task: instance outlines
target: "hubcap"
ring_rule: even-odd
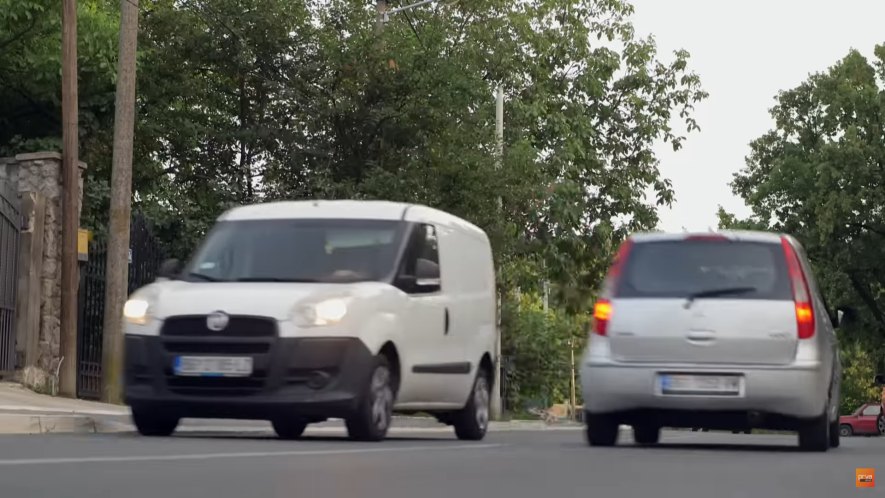
[[[477,380],[474,395],[475,416],[478,427],[485,431],[487,428],[489,420],[489,409],[490,399],[488,385],[486,379],[481,376]]]
[[[846,427],[842,427],[840,430],[840,434],[843,436],[847,436],[850,434],[850,430]]]
[[[372,403],[372,421],[376,428],[381,431],[386,430],[390,423],[392,414],[393,394],[390,384],[390,371],[385,367],[378,367],[374,372],[371,383]]]

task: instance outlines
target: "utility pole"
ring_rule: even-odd
[[[502,299],[500,295],[498,297],[498,312],[496,332],[496,344],[495,367],[496,371],[494,387],[494,391],[491,402],[492,418],[497,420],[501,418],[502,412],[502,391],[501,387],[503,376],[501,349],[502,342],[501,337],[501,308]],[[504,101],[503,88],[499,83],[496,93],[496,131],[497,153],[496,168],[503,168],[503,149],[504,145],[503,130],[503,107]],[[502,198],[499,194],[497,201],[499,211],[503,209]]]
[[[117,403],[121,401],[122,388],[123,324],[123,307],[128,296],[128,265],[132,187],[132,169],[136,76],[136,54],[138,27],[138,0],[121,0],[121,15],[115,108],[115,117],[111,185],[109,236],[107,250],[105,310],[103,336],[103,398],[106,402]]]
[[[376,0],[376,19],[375,34],[380,36],[383,31],[385,22],[388,8],[387,0]]]
[[[63,0],[62,25],[62,130],[63,142],[62,165],[62,222],[60,346],[61,363],[59,371],[59,393],[65,397],[77,397],[77,312],[79,283],[77,245],[79,222],[78,117],[77,44],[77,0]]]

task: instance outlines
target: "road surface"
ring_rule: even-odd
[[[0,495],[4,498],[113,498],[284,498],[482,498],[634,498],[787,497],[822,498],[857,496],[885,496],[885,482],[878,482],[876,489],[855,489],[856,467],[878,467],[880,481],[885,478],[885,438],[846,438],[841,448],[825,454],[798,453],[794,436],[677,432],[665,432],[661,446],[648,448],[634,446],[628,435],[618,448],[589,448],[578,430],[557,431],[495,432],[479,443],[459,442],[448,433],[399,433],[383,443],[354,443],[332,433],[294,442],[277,440],[268,435],[226,433],[198,434],[152,439],[129,434],[0,436]]]

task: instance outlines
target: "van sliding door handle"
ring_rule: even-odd
[[[447,335],[449,331],[449,322],[450,324],[449,312],[448,308],[445,308],[444,327],[444,334]]]

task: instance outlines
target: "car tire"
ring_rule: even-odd
[[[614,446],[617,442],[619,431],[619,421],[611,415],[585,413],[585,421],[586,437],[587,441],[590,446]]]
[[[275,432],[280,439],[289,440],[295,440],[301,438],[308,424],[306,420],[298,418],[282,418],[272,420],[272,425]]]
[[[179,418],[174,416],[154,413],[140,409],[133,408],[132,413],[133,422],[140,435],[152,437],[165,437],[173,434],[179,423]]]
[[[361,441],[382,441],[386,436],[392,420],[392,412],[395,396],[392,378],[392,373],[387,359],[380,355],[375,357],[369,381],[354,413],[346,418],[345,422],[349,437],[354,440]]]
[[[880,416],[878,419],[877,424],[878,433],[881,437],[881,435],[885,435],[885,416]]]
[[[801,450],[815,452],[826,452],[830,447],[830,440],[829,431],[831,424],[827,417],[827,412],[825,414],[814,419],[802,422],[799,429],[798,434],[799,446]]]
[[[848,437],[853,436],[853,428],[848,424],[843,424],[839,426],[840,435],[843,437]]]
[[[660,427],[654,425],[644,424],[633,426],[634,441],[640,445],[653,445],[658,443],[660,439],[661,429]]]
[[[829,430],[829,442],[830,448],[838,448],[841,443],[841,428],[838,419],[837,420],[830,422]]]
[[[479,369],[468,401],[463,409],[455,413],[452,420],[455,433],[458,439],[476,441],[481,440],[485,437],[489,425],[490,403],[489,374],[483,369]]]

